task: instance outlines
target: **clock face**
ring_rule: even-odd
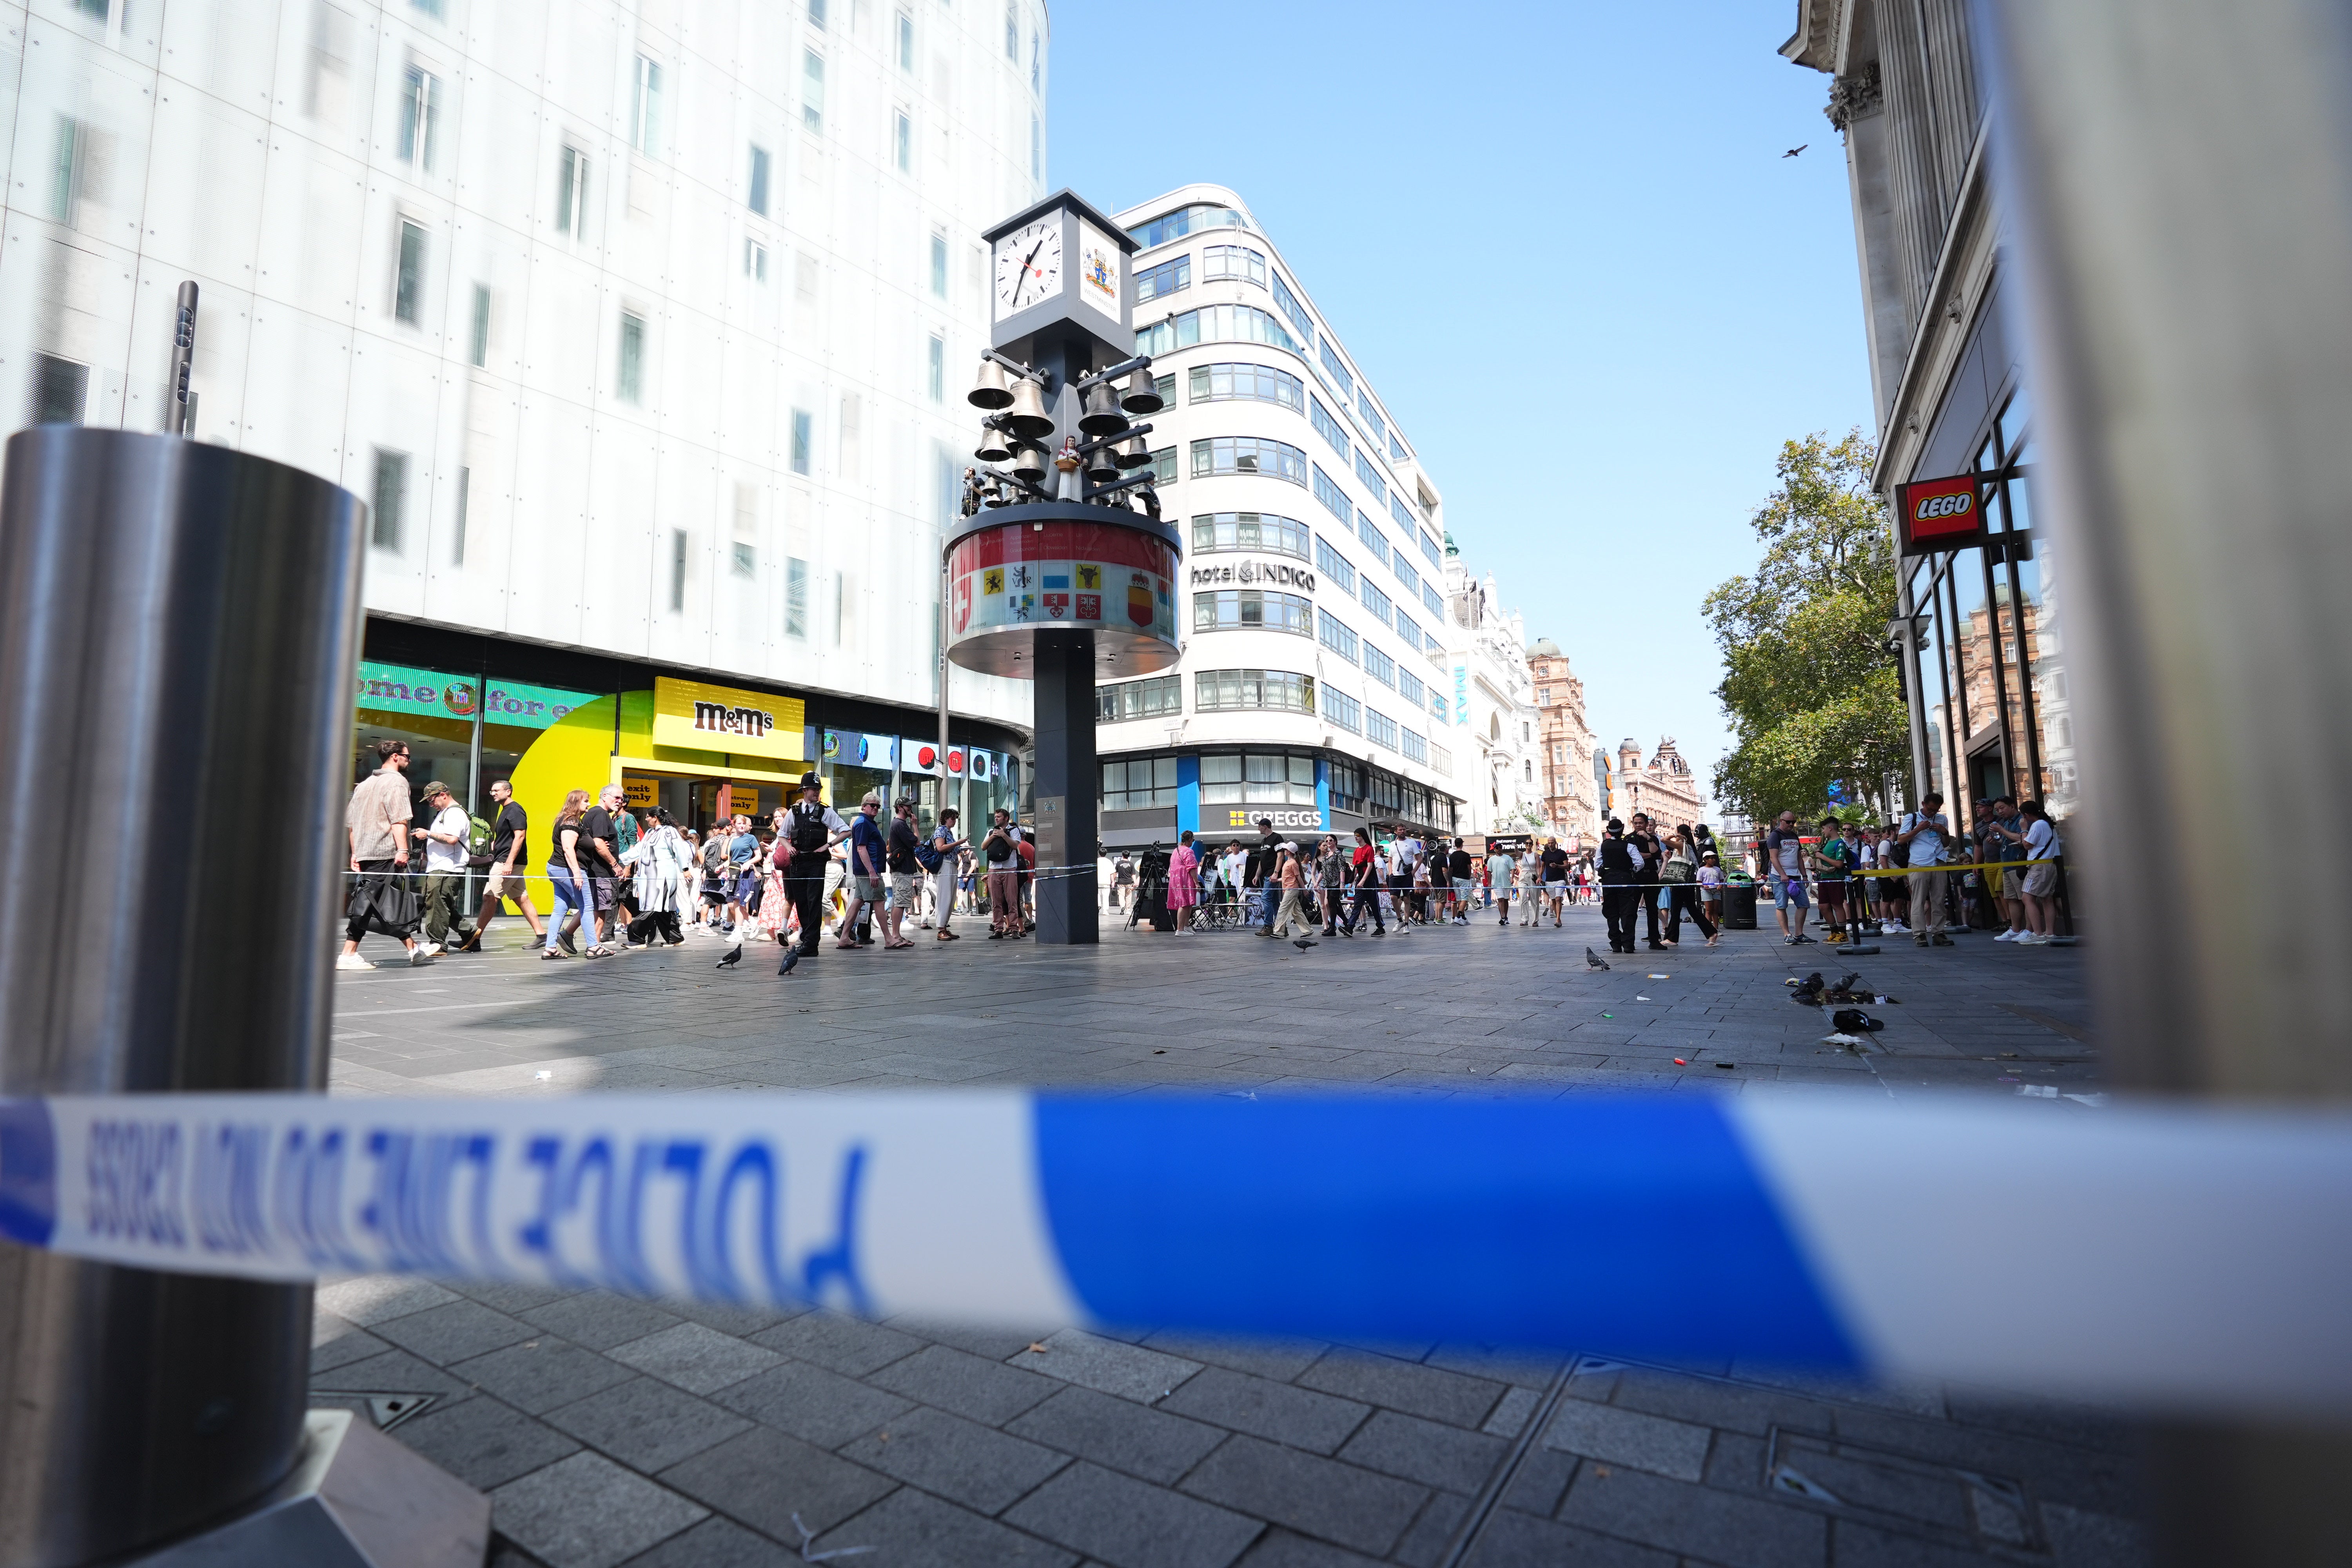
[[[1053,297],[1061,290],[1063,264],[1061,226],[1057,217],[1048,216],[999,240],[996,252],[995,301],[1000,321]]]

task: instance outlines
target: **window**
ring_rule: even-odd
[[[469,342],[469,363],[476,367],[486,367],[490,329],[491,297],[488,286],[478,283],[473,288],[473,305]]]
[[[48,216],[59,224],[74,224],[84,182],[89,137],[81,122],[62,114],[57,118],[49,185]]]
[[[85,364],[44,353],[36,353],[33,378],[31,424],[82,424],[85,418],[89,370]]]
[[[1355,590],[1356,572],[1352,565],[1325,539],[1318,537],[1316,542],[1315,560],[1318,568],[1333,585],[1352,595]]]
[[[470,468],[460,466],[457,475],[452,548],[452,564],[460,567],[464,566],[470,497]]]
[[[1304,307],[1279,275],[1276,273],[1270,278],[1273,300],[1276,309],[1297,327],[1304,342],[1312,344],[1315,335],[1311,319]]]
[[[645,346],[645,322],[642,317],[625,310],[620,322],[616,394],[623,401],[635,405],[642,403]]]
[[[412,0],[414,8],[436,19],[442,18],[444,15],[444,0]],[[108,8],[108,0],[78,0],[78,4],[84,9],[103,19]]]
[[[566,143],[560,152],[556,226],[558,231],[578,238],[584,236],[585,206],[585,185],[588,160],[584,153]]]
[[[1417,709],[1426,707],[1426,688],[1422,681],[1409,671],[1400,669],[1398,673],[1396,684],[1401,695]]]
[[[827,0],[807,0],[807,18],[810,26],[820,30],[825,29],[827,23]]]
[[[1329,476],[1317,464],[1313,469],[1313,490],[1318,501],[1344,522],[1352,514],[1352,506],[1342,487]]]
[[[1101,763],[1101,807],[1107,811],[1148,809],[1175,805],[1177,799],[1177,758],[1169,756]],[[1165,684],[1176,686],[1176,678],[1166,678]],[[1163,684],[1156,681],[1138,684]]]
[[[1398,747],[1398,726],[1393,719],[1368,708],[1365,711],[1365,734],[1373,743],[1394,750]]]
[[[399,226],[394,298],[394,314],[397,320],[411,325],[420,325],[422,302],[421,298],[425,260],[425,231],[418,225],[403,219]]]
[[[1297,595],[1254,589],[1195,593],[1193,627],[1196,632],[1237,629],[1265,629],[1307,636],[1313,632],[1313,612],[1308,600]]]
[[[437,125],[441,104],[441,84],[438,78],[413,62],[404,71],[398,146],[400,162],[428,174],[436,167],[437,146]]]
[[[1452,772],[1452,762],[1450,751],[1444,747],[1433,744],[1429,748],[1430,764],[1435,772],[1451,776]],[[1448,816],[1450,822],[1452,814],[1449,808]]]
[[[903,109],[894,112],[893,132],[894,161],[898,170],[903,173],[911,173],[911,158],[912,136],[910,115]]]
[[[1443,570],[1443,556],[1436,541],[1425,532],[1416,530],[1421,553],[1433,565]]]
[[[1318,619],[1318,639],[1321,645],[1352,664],[1360,661],[1360,640],[1355,633],[1327,611]]]
[[[790,465],[793,471],[804,476],[810,474],[813,442],[812,416],[806,411],[796,409],[791,415]]]
[[[1368,391],[1360,389],[1358,395],[1358,411],[1372,433],[1372,446],[1376,450],[1386,436],[1385,423],[1372,403]]]
[[[1388,595],[1367,575],[1360,583],[1360,602],[1385,626],[1392,625],[1393,604]]]
[[[371,526],[371,545],[396,554],[402,551],[404,510],[408,460],[405,454],[377,448],[374,455],[375,460],[373,492],[373,510]]]
[[[1276,670],[1249,669],[1228,669],[1198,671],[1195,679],[1195,710],[1201,712],[1234,710],[1266,710],[1313,714],[1316,710],[1315,678],[1303,674]]]
[[[1189,256],[1181,256],[1153,267],[1138,271],[1135,278],[1135,299],[1139,304],[1146,300],[1169,295],[1188,287],[1191,282],[1191,259]]]
[[[1406,557],[1400,554],[1391,560],[1391,568],[1405,590],[1405,599],[1409,602],[1420,594],[1422,586],[1421,575]]]
[[[1410,455],[1397,436],[1391,432],[1387,438],[1391,460],[1401,462],[1408,460]]]
[[[1174,374],[1171,373],[1155,376],[1153,383],[1155,392],[1160,397],[1164,406],[1172,406],[1175,401]]]
[[[813,49],[803,53],[803,115],[804,130],[821,135],[824,130],[825,62],[823,57]]]
[[[1042,123],[1039,116],[1033,113],[1030,120],[1031,161],[1033,179],[1042,179]]]
[[[1310,534],[1305,524],[1277,515],[1255,512],[1229,512],[1192,517],[1192,550],[1197,553],[1253,550],[1282,553],[1304,560],[1308,558]]]
[[[1446,613],[1444,597],[1433,585],[1424,583],[1421,590],[1422,601],[1430,613],[1442,620]]]
[[[1372,644],[1368,642],[1362,645],[1363,667],[1370,677],[1383,684],[1393,688],[1396,684],[1396,666],[1391,658]]]
[[[1150,453],[1155,484],[1163,485],[1175,483],[1178,478],[1177,449],[1171,446],[1155,450]]]
[[[1438,726],[1444,726],[1449,723],[1449,706],[1443,692],[1432,689],[1428,694],[1428,710]]]
[[[1310,395],[1310,420],[1318,433],[1322,436],[1345,462],[1350,450],[1349,440],[1342,426],[1320,400]]]
[[[1004,52],[1006,59],[1017,62],[1019,56],[1019,25],[1016,6],[1012,0],[1007,0],[1004,14]]]
[[[1181,678],[1171,675],[1097,687],[1097,721],[1109,722],[1179,714],[1182,712]]]
[[[668,607],[670,614],[679,614],[684,611],[688,545],[686,530],[672,530]]]
[[[748,580],[755,579],[757,574],[757,546],[751,542],[739,540],[731,542],[730,556],[730,572],[734,578]]]
[[[663,73],[660,64],[641,54],[635,58],[630,125],[630,145],[639,153],[650,157],[658,155],[660,149],[660,119]]]
[[[1391,516],[1410,535],[1415,529],[1417,521],[1401,495],[1389,493],[1388,503]]]
[[[1031,47],[1030,83],[1033,92],[1042,91],[1042,29],[1032,32]]]
[[[1192,477],[1255,474],[1305,485],[1307,465],[1304,452],[1284,443],[1254,437],[1221,437],[1192,442]]]
[[[1259,342],[1296,353],[1300,351],[1297,343],[1273,316],[1252,306],[1222,305],[1202,307],[1138,331],[1136,353],[1156,355],[1206,342]]]
[[[1203,277],[1210,279],[1227,279],[1242,280],[1264,288],[1267,281],[1267,269],[1265,254],[1252,247],[1242,246],[1213,246],[1206,248],[1203,258]]]
[[[896,16],[896,37],[898,64],[902,72],[911,74],[915,68],[915,27],[912,16],[903,11]]]
[[[1327,687],[1321,694],[1321,715],[1336,727],[1352,733],[1361,733],[1361,706],[1356,700]],[[1352,797],[1343,795],[1339,780],[1343,767],[1360,779],[1360,773],[1344,764],[1335,763],[1333,769],[1333,804],[1342,809],[1361,810],[1360,787],[1357,795]]]
[[[949,283],[949,249],[947,238],[943,233],[935,232],[930,237],[929,253],[931,291],[936,299],[947,299]]]
[[[1316,803],[1315,762],[1312,757],[1273,753],[1204,755],[1200,760],[1201,798],[1203,804],[1229,804],[1249,802],[1313,806]]]
[[[748,205],[751,211],[764,216],[769,213],[770,155],[766,150],[755,144],[750,147],[750,163]]]
[[[1249,227],[1248,223],[1238,211],[1216,205],[1196,205],[1168,213],[1128,231],[1142,248],[1148,249],[1201,230],[1222,227]]]
[[[1428,743],[1425,736],[1410,729],[1402,729],[1401,732],[1400,751],[1410,760],[1426,764],[1429,760]]]
[[[1268,402],[1297,411],[1304,408],[1306,395],[1301,378],[1272,367],[1245,363],[1222,363],[1191,367],[1188,377],[1190,399],[1195,403],[1232,400],[1253,400]]]
[[[747,237],[745,242],[744,259],[744,272],[759,283],[766,280],[768,254],[765,247]]]
[[[813,305],[818,301],[820,292],[822,263],[816,256],[803,249],[797,255],[795,268],[795,295],[800,301]]]
[[[1378,502],[1384,500],[1388,494],[1381,472],[1371,456],[1370,447],[1359,449],[1355,457],[1356,473]]]
[[[1319,358],[1324,368],[1336,381],[1343,396],[1351,396],[1353,393],[1353,380],[1345,364],[1334,349],[1327,335],[1319,346]]]
[[[1386,567],[1393,568],[1392,557],[1387,542],[1369,515],[1359,510],[1353,513],[1359,536],[1370,549],[1375,557]],[[1343,521],[1348,514],[1342,511]]]
[[[785,585],[784,629],[787,636],[805,638],[808,634],[808,611],[810,572],[809,563],[800,558],[788,558],[786,562]]]
[[[944,340],[940,335],[934,334],[928,339],[927,375],[929,394],[931,401],[941,404],[944,400]]]

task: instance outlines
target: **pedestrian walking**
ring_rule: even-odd
[[[579,859],[587,875],[586,893],[593,919],[592,931],[595,942],[587,954],[591,957],[607,956],[613,950],[604,944],[614,935],[613,924],[619,904],[620,862],[620,833],[614,818],[621,814],[624,792],[619,785],[607,785],[597,794],[596,802],[582,816],[577,826]],[[619,934],[625,942],[625,931]]]
[[[1467,926],[1469,912],[1475,900],[1477,868],[1465,838],[1456,837],[1445,856],[1448,884],[1447,910],[1455,924]]]
[[[1793,811],[1782,811],[1763,840],[1767,870],[1773,890],[1776,917],[1785,945],[1801,945],[1815,940],[1803,933],[1811,906],[1805,878],[1804,847]]]
[[[1336,836],[1327,835],[1319,841],[1316,863],[1316,879],[1319,891],[1318,898],[1326,934],[1337,931],[1344,909],[1347,893],[1349,861]]]
[[[1626,837],[1629,847],[1638,857],[1634,876],[1639,904],[1646,927],[1646,947],[1652,951],[1664,951],[1660,924],[1660,900],[1663,888],[1664,846],[1648,814],[1636,812],[1632,820],[1632,827]]]
[[[1350,856],[1350,882],[1353,897],[1342,932],[1354,936],[1368,905],[1374,921],[1376,936],[1386,936],[1386,928],[1379,899],[1380,862],[1369,829],[1360,826],[1354,830],[1355,844]]]
[[[355,786],[347,805],[346,824],[349,868],[357,877],[347,896],[346,940],[336,967],[346,971],[373,970],[376,965],[358,955],[360,942],[373,925],[383,925],[379,910],[387,902],[405,902],[397,897],[410,864],[409,826],[414,813],[405,772],[410,761],[410,750],[404,742],[388,739],[376,742],[377,769]],[[390,921],[390,933],[400,937],[412,966],[432,962],[408,921]]]
[[[630,906],[637,912],[626,934],[630,941],[648,947],[656,937],[671,945],[682,945],[684,937],[679,912],[687,906],[686,876],[693,859],[689,848],[667,811],[647,810],[641,814],[636,841],[623,853],[623,862],[630,868],[632,882]]]
[[[603,956],[603,950],[597,945],[588,872],[583,862],[582,826],[591,800],[586,790],[575,789],[568,792],[551,833],[551,850],[546,867],[553,896],[541,960],[559,959],[581,953],[573,936],[584,920],[588,925],[589,943],[586,956]]]
[[[910,796],[902,796],[895,803],[893,818],[887,836],[885,858],[889,877],[890,902],[884,911],[885,950],[907,949],[915,945],[904,930],[909,910],[918,907],[920,867],[916,853],[920,842],[915,825],[916,801]]]
[[[1540,882],[1540,857],[1531,839],[1528,848],[1516,857],[1515,886],[1514,896],[1518,910],[1518,924],[1530,929],[1536,924],[1541,903]]]
[[[2017,946],[2048,945],[2055,939],[2056,895],[2063,848],[2061,838],[2042,800],[2024,802],[2020,813],[2026,826],[2023,846],[2026,859],[2019,892],[2024,905],[2030,928],[2028,934],[2015,939]]]
[[[782,881],[798,928],[797,951],[800,962],[813,962],[821,952],[824,923],[822,906],[829,893],[833,847],[848,835],[849,827],[822,798],[822,780],[814,772],[804,773],[800,782],[800,798],[786,814],[783,830],[778,837],[785,864]]]
[[[1166,902],[1179,935],[1191,931],[1200,900],[1198,880],[1200,865],[1193,830],[1186,829],[1180,832],[1179,844],[1170,857],[1169,879]]]
[[[1598,855],[1602,905],[1612,952],[1635,952],[1634,931],[1639,900],[1637,852],[1625,836],[1623,822],[1612,817],[1608,820]]]
[[[1000,807],[992,813],[991,827],[981,847],[986,861],[991,923],[990,940],[1019,940],[1024,932],[1018,891],[1019,846],[1007,812]]]
[[[835,944],[837,952],[872,945],[872,939],[858,930],[860,913],[883,905],[887,840],[879,821],[882,800],[877,792],[867,792],[849,824],[849,878],[850,900]]]
[[[1249,849],[1244,870],[1244,884],[1250,899],[1248,923],[1260,927],[1260,934],[1271,938],[1276,895],[1276,879],[1280,840],[1275,833],[1270,817],[1262,816],[1256,821],[1260,836]]]
[[[1278,903],[1275,922],[1268,927],[1267,936],[1279,939],[1288,936],[1294,917],[1303,929],[1309,926],[1306,900],[1306,878],[1297,844],[1285,842],[1276,846],[1276,865],[1271,884],[1277,892]]]
[[[1942,813],[1943,796],[1932,792],[1923,796],[1918,810],[1905,815],[1894,840],[1906,853],[1910,900],[1910,925],[1916,947],[1954,945],[1945,931],[1945,903],[1947,874],[1942,868],[1944,842],[1950,830],[1947,817]]]
[[[1498,926],[1508,927],[1516,858],[1497,841],[1493,841],[1484,867],[1491,904],[1499,910]]]
[[[456,801],[448,784],[434,779],[422,792],[430,818],[426,826],[411,829],[412,837],[424,842],[425,874],[423,887],[425,947],[428,956],[438,956],[448,950],[448,940],[460,914],[467,871],[470,816]]]
[[[714,824],[704,838],[699,853],[701,922],[706,928],[716,931],[724,927],[734,884],[730,869],[730,844],[734,829],[732,821]]]
[[[1677,946],[1682,921],[1687,915],[1698,927],[1710,947],[1716,946],[1719,934],[1713,912],[1706,908],[1700,891],[1700,868],[1703,856],[1712,856],[1712,850],[1703,851],[1692,826],[1679,826],[1667,850],[1667,858],[1661,879],[1667,890],[1669,908],[1665,943],[1670,948]]]
[[[1725,879],[1717,851],[1711,848],[1703,851],[1696,879],[1699,904],[1707,920],[1702,923],[1702,930],[1708,930],[1706,945],[1713,947],[1718,943],[1721,930],[1723,889]]]
[[[1568,898],[1570,856],[1556,837],[1548,837],[1540,858],[1542,887],[1547,912],[1550,915],[1556,930],[1561,928],[1564,905]]]
[[[508,899],[513,899],[537,942],[543,937],[542,925],[526,887],[524,874],[529,863],[527,811],[513,797],[510,781],[501,778],[491,782],[489,789],[496,810],[491,830],[490,866],[473,931],[458,952],[481,952],[486,932]]]
[[[1112,869],[1112,909],[1124,908],[1132,898],[1136,880],[1136,863],[1126,851],[1121,851]]]
[[[610,921],[610,935],[616,949],[626,951],[634,942],[630,933],[639,913],[634,892],[634,861],[626,859],[641,835],[637,812],[625,806],[625,789],[611,785],[604,793],[609,798],[605,804],[614,830],[614,902]]]
[[[958,894],[961,854],[968,845],[956,832],[961,814],[952,806],[940,811],[936,826],[923,843],[929,858],[923,862],[931,874],[937,933],[934,941],[959,941],[950,928]]]

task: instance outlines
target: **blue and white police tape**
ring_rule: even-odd
[[[1838,1099],[1597,1096],[1545,1101],[1100,1096],[1005,1091],[867,1096],[584,1097],[497,1101],[202,1094],[0,1100],[0,1237],[66,1254],[153,1268],[296,1281],[321,1273],[385,1271],[1019,1325],[1150,1326],[1334,1339],[1555,1347],[1687,1364],[1745,1363],[1874,1375],[1924,1376],[2155,1408],[2352,1411],[2352,1117],[2155,1106],[2067,1117],[1975,1101],[1910,1109]]]

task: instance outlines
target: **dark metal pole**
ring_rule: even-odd
[[[332,993],[327,934],[341,909],[341,810],[349,776],[364,510],[349,492],[284,465],[166,436],[51,425],[11,437],[0,493],[0,819],[11,826],[0,890],[0,1095],[324,1088]],[[39,1568],[106,1560],[185,1531],[258,1497],[289,1471],[303,1436],[310,1288],[171,1275],[78,1261],[0,1245],[0,1565]]]
[[[194,434],[194,406],[191,383],[197,316],[199,288],[194,280],[183,280],[177,290],[174,340],[164,433],[186,437]]]
[[[1095,727],[1095,635],[1087,629],[1039,634],[1035,641],[1034,715],[1036,852],[1038,866],[1077,868],[1040,877],[1036,886],[1038,941],[1046,945],[1091,945],[1100,941],[1097,871],[1098,767]]]
[[[2352,625],[2342,595],[2352,575],[2352,37],[2341,8],[2304,0],[1987,0],[2001,192],[2017,237],[2038,415],[2041,499],[2055,522],[2087,805],[2073,823],[2100,915],[2092,943],[2102,1032],[2116,1081],[2132,1088],[2205,1096],[2343,1100],[2352,1094],[2352,905],[2322,886],[2275,917],[2252,858],[2235,855],[2210,893],[2179,897],[2182,847],[2231,840],[2250,805],[2238,789],[2249,762],[2262,770],[2262,821],[2329,841],[2352,763]],[[2166,1549],[2178,1563],[2338,1563],[2352,1560],[2352,1518],[2339,1504],[2352,1439],[2273,1426],[2179,1424],[2157,1436],[2153,1492]]]

